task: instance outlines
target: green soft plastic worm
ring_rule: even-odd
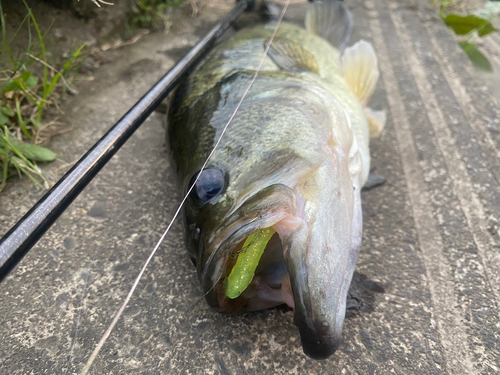
[[[275,232],[274,228],[265,228],[249,236],[244,243],[242,250],[239,254],[236,263],[230,273],[225,293],[228,298],[234,299],[240,296],[250,284],[255,274],[255,271],[266,247],[269,241]]]

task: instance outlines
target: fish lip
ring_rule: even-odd
[[[302,345],[304,353],[313,359],[318,360],[326,359],[335,353],[340,346],[342,330],[342,326],[332,332],[327,324],[323,324],[319,321],[304,315],[304,311],[295,309],[294,322],[299,331]]]
[[[297,199],[293,190],[287,186],[282,184],[273,184],[261,190],[247,199],[225,219],[216,231],[215,239],[211,241],[211,245],[208,252],[210,254],[205,261],[201,262],[199,272],[204,292],[209,293],[221,278],[223,265],[219,264],[221,260],[224,260],[224,255],[228,256],[237,244],[260,229],[271,227],[288,217],[295,217],[297,210]]]
[[[326,359],[335,353],[340,346],[341,338],[341,334],[335,334],[333,335],[322,332],[315,327],[314,323],[309,324],[304,320],[293,319],[295,324],[299,330],[304,353],[313,359],[318,360]]]

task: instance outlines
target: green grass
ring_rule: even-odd
[[[0,57],[0,147],[0,192],[5,188],[8,178],[14,175],[26,175],[41,187],[48,188],[48,183],[36,163],[53,161],[56,157],[55,153],[39,145],[39,134],[47,127],[43,122],[45,113],[48,107],[57,105],[62,93],[68,86],[65,76],[74,72],[74,66],[84,46],[80,47],[64,62],[59,70],[50,65],[47,58],[48,52],[45,40],[50,28],[43,33],[36,19],[28,5],[23,1],[27,11],[26,16],[17,30],[11,37],[7,35],[5,17],[0,0],[0,19],[2,34]],[[11,46],[22,27],[27,27],[29,37],[26,48],[20,53],[14,53]]]

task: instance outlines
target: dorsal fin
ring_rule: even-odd
[[[269,55],[276,65],[282,69],[290,72],[311,71],[318,73],[319,69],[315,57],[306,49],[298,43],[283,37],[276,37],[270,47],[269,51]]]
[[[352,15],[340,0],[324,0],[314,2],[309,4],[306,15],[305,20],[306,29],[311,32],[324,38],[332,45],[342,52],[348,44],[353,27]]]
[[[379,77],[379,73],[377,57],[371,44],[365,40],[361,40],[352,46],[346,49],[341,57],[341,63],[344,73],[345,78],[349,86],[364,107],[365,107],[374,91]]]

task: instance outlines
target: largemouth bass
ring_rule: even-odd
[[[346,298],[361,244],[362,222],[360,192],[368,177],[370,167],[369,134],[379,132],[383,124],[379,114],[365,107],[378,79],[377,58],[370,44],[362,41],[344,51],[352,29],[352,17],[340,1],[310,4],[306,17],[306,29],[287,23],[281,24],[255,81],[185,204],[184,221],[187,248],[197,269],[208,304],[220,312],[231,313],[264,309],[286,303],[295,310],[294,321],[300,332],[304,352],[313,358],[327,358],[338,348],[345,314]],[[184,192],[192,185],[253,76],[273,31],[273,24],[242,30],[215,48],[201,64],[178,88],[169,112],[168,143]]]

